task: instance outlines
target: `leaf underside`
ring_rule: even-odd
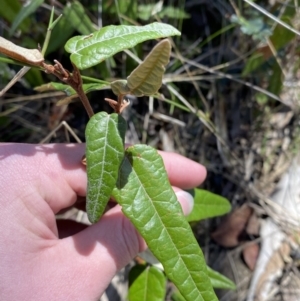
[[[165,67],[169,61],[171,50],[171,43],[166,39],[158,43],[152,50],[142,63],[128,76],[127,81],[123,80],[118,80],[111,83],[111,87],[113,91],[116,95],[123,94],[131,94],[140,97],[144,95],[149,96],[154,94],[158,91],[161,86],[164,72],[165,72]]]
[[[105,112],[100,112],[91,118],[87,125],[85,134],[86,136],[86,159],[88,183],[86,202],[87,202],[86,207],[89,220],[93,223],[97,222],[103,213],[110,197],[118,176],[118,170],[124,156],[124,142],[126,127],[126,122],[122,116],[114,113],[110,115]]]
[[[128,87],[127,84],[127,80],[117,80],[110,83],[111,87],[112,90],[114,94],[118,96],[119,95],[124,95],[131,94],[131,92]]]
[[[66,52],[71,53],[71,60],[78,68],[82,70],[96,65],[120,51],[131,48],[140,43],[147,40],[161,38],[176,35],[180,35],[179,31],[170,25],[161,23],[154,23],[144,26],[132,26],[128,25],[116,26],[113,25],[101,28],[101,29],[87,36],[76,36],[72,38],[66,43],[65,48]]]
[[[35,91],[42,92],[51,91],[55,90],[56,91],[60,91],[65,92],[67,96],[71,96],[76,94],[76,92],[73,88],[68,85],[60,83],[54,82],[50,82],[42,85],[34,88]],[[87,84],[83,84],[82,87],[84,92],[87,93],[97,90],[100,90],[109,87],[108,85],[100,83],[91,83]]]
[[[26,64],[36,66],[40,66],[40,64],[44,61],[44,57],[38,49],[30,49],[22,47],[19,46],[2,37],[0,37],[0,52],[13,59]]]
[[[113,190],[113,195],[118,203],[122,205],[122,209],[125,215],[130,219],[147,243],[149,248],[164,267],[165,273],[176,286],[187,301],[215,301],[217,300],[208,277],[206,266],[202,253],[190,227],[183,214],[181,207],[169,182],[163,163],[162,159],[155,149],[144,145],[136,145],[126,149],[124,159],[120,167],[118,180],[116,184],[117,187]]]

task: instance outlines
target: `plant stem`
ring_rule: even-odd
[[[73,67],[73,72],[71,75],[69,72],[69,78],[67,82],[74,88],[78,95],[89,117],[91,118],[94,114],[93,110],[87,97],[83,89],[82,82],[82,78],[79,70],[76,65],[72,63]]]
[[[118,96],[118,104],[116,108],[116,113],[120,113],[121,111],[121,107],[122,109],[124,95],[120,94]]]
[[[86,111],[90,119],[94,114],[94,112],[86,95],[82,88],[82,85],[81,85],[79,86],[78,86],[76,91]]]
[[[94,114],[93,110],[85,93],[83,89],[82,83],[82,79],[78,67],[77,69],[76,65],[72,64],[74,69],[72,74],[61,65],[57,60],[54,60],[55,64],[54,66],[43,63],[43,67],[46,71],[46,72],[54,75],[63,82],[67,84],[73,88],[75,90],[83,104],[84,108],[86,109],[87,113],[89,115],[90,119]]]
[[[53,22],[54,11],[54,7],[53,6],[51,13],[51,14],[47,31],[43,46],[41,52],[44,56],[46,52],[48,47],[52,31],[54,27],[60,19],[63,16],[61,15]]]
[[[26,65],[26,64],[22,62],[22,63],[9,58],[4,57],[0,56],[0,62],[11,64],[22,66],[25,66],[23,65],[30,67],[32,66],[30,65]],[[37,67],[32,67],[35,68],[39,68]]]
[[[110,84],[111,83],[103,80],[102,80],[86,76],[81,75],[81,78],[90,82],[93,82],[102,84],[106,84],[108,87]]]

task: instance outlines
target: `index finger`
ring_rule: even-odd
[[[204,166],[198,163],[180,155],[175,153],[170,153],[159,151],[159,154],[162,156],[164,163],[171,185],[184,189],[190,189],[198,186],[205,180],[207,172]]]

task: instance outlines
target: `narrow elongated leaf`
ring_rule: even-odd
[[[80,2],[76,1],[75,1],[71,3],[67,3],[66,7],[64,9],[64,14],[68,17],[68,21],[73,27],[78,32],[83,35],[88,35],[96,30],[92,22],[86,13],[84,8]]]
[[[174,301],[186,301],[184,297],[182,296],[178,290],[176,290],[171,296],[171,300]]]
[[[165,71],[165,67],[169,61],[171,49],[171,43],[166,39],[158,43],[149,54],[141,64],[131,73],[127,79],[127,85],[131,93],[139,97],[145,95],[149,96],[155,94],[161,86],[162,82],[163,75]]]
[[[56,91],[61,91],[65,93],[69,96],[76,94],[75,90],[71,87],[68,85],[67,85],[60,83],[53,82],[49,82],[49,83],[38,86],[33,89],[38,92]]]
[[[191,213],[186,217],[189,222],[197,221],[202,220],[208,218],[219,216],[227,213],[231,210],[231,206],[229,201],[225,198],[219,195],[214,194],[208,191],[200,189],[195,189],[191,192],[194,196],[194,207]]]
[[[103,1],[103,12],[105,12],[107,16],[118,16],[116,15],[122,16],[126,16],[126,18],[122,18],[122,24],[126,25],[128,24],[132,24],[132,20],[136,20],[136,19],[138,15],[137,11],[137,7],[139,0],[123,0],[121,1],[115,2],[115,5],[112,5],[112,3],[108,1]],[[109,23],[110,22],[109,18],[103,18],[103,21],[105,25]]]
[[[122,205],[122,209],[125,215],[130,219],[147,243],[149,248],[164,267],[166,274],[177,287],[187,301],[215,301],[217,300],[208,277],[205,263],[202,252],[195,238],[191,229],[182,212],[182,209],[170,184],[161,157],[156,150],[148,146],[142,145],[136,145],[126,149],[124,159],[120,167],[118,180],[113,195],[118,203]]]
[[[140,43],[147,40],[160,38],[177,35],[181,35],[179,31],[170,25],[161,23],[154,23],[144,26],[126,26],[128,25],[114,26],[115,25],[104,27],[90,35],[86,36],[75,36],[68,41],[65,46],[65,50],[70,53],[72,62],[80,69],[85,69],[93,66],[101,62],[119,52],[126,49],[131,48]]]
[[[227,289],[236,289],[236,287],[234,283],[229,279],[225,276],[207,266],[207,273],[210,279],[211,283],[214,288]],[[138,256],[144,260],[149,264],[150,264],[163,271],[164,270],[160,262],[157,260],[149,249],[147,249],[147,250],[139,254]],[[176,299],[178,294],[178,300],[180,300],[180,295],[182,299],[183,298],[178,291],[174,294],[174,299]]]
[[[68,85],[63,84],[61,83],[51,82],[34,88],[34,90],[39,92],[54,91],[52,90],[58,91],[62,91],[66,93],[66,95],[71,96],[76,94],[76,93],[74,89]],[[85,93],[88,93],[94,91],[103,89],[107,87],[109,87],[110,86],[105,84],[99,83],[92,83],[88,84],[83,84],[82,86]]]
[[[114,94],[118,95],[123,94],[123,95],[130,94],[134,95],[138,97],[145,95],[149,96],[155,94],[162,85],[162,81],[163,75],[165,71],[165,66],[168,64],[171,50],[171,45],[169,41],[165,39],[158,43],[149,54],[141,64],[134,70],[132,72],[126,80],[117,80],[111,83],[111,87]]]
[[[93,223],[97,222],[100,218],[109,200],[112,191],[116,183],[118,175],[118,170],[124,156],[124,142],[126,127],[126,121],[121,117],[123,116],[114,113],[109,115],[105,112],[100,112],[92,117],[88,123],[85,131],[86,139],[86,159],[88,183],[87,191],[86,204],[87,213],[90,221]]]
[[[155,4],[140,4],[138,7],[138,13],[139,19],[141,19],[145,21],[147,21],[152,17],[157,14],[161,20],[162,19],[166,17],[168,18],[179,19],[185,19],[190,17],[190,15],[183,10],[183,9],[172,6],[174,5],[160,7],[158,11],[156,9],[157,4],[163,2],[159,2]]]
[[[123,95],[130,94],[130,91],[127,85],[127,80],[117,80],[112,82],[111,83],[111,88],[114,94],[118,96],[119,95]]]
[[[30,65],[36,66],[40,66],[44,59],[43,55],[41,53],[38,49],[30,49],[22,47],[19,46],[2,37],[0,37],[0,52],[13,59],[24,63]]]
[[[1,2],[0,17],[1,17],[10,23],[13,23],[14,19],[15,21],[16,16],[21,9],[22,7],[22,5],[19,0],[2,0]],[[28,32],[30,21],[29,19],[25,19],[24,22],[21,23],[19,27],[22,31],[24,34],[24,32]]]
[[[60,48],[61,49],[64,45],[67,40],[73,35],[73,33],[76,29],[72,22],[71,21],[72,15],[73,5],[77,5],[74,2],[70,3],[68,1],[68,4],[64,6],[64,8],[62,12],[62,17],[56,25],[53,30],[51,36],[49,44],[47,48],[46,55]]]
[[[16,16],[9,32],[9,35],[12,35],[15,31],[21,22],[31,14],[36,11],[39,6],[45,1],[43,0],[33,0],[29,1],[24,5],[22,7],[17,16]]]
[[[234,290],[236,289],[236,285],[229,279],[225,276],[207,266],[207,269],[208,275],[210,278],[212,285],[214,288],[223,289],[229,289]]]
[[[140,265],[135,265],[131,270],[129,274],[129,282],[130,288],[129,286],[128,301],[164,301],[166,292],[166,283],[167,281],[165,276],[162,271],[152,266]]]

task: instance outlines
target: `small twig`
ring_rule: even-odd
[[[54,27],[60,19],[62,16],[61,14],[53,23],[54,12],[54,8],[53,6],[51,13],[46,36],[45,39],[42,50],[39,49],[43,56],[45,55],[50,39],[52,31]],[[4,89],[0,91],[0,97],[1,97],[19,80],[29,71],[33,64],[29,64],[29,66],[24,66],[14,77],[7,85]],[[33,66],[38,66],[42,67],[44,63],[40,61],[40,64],[36,64]],[[8,58],[8,63],[15,63],[14,61],[9,59]],[[17,64],[21,64],[17,62],[16,63]],[[5,59],[4,57],[2,60]]]
[[[83,104],[90,118],[94,115],[94,112],[86,95],[83,89],[82,83],[82,79],[78,68],[73,64],[74,71],[73,72],[73,79],[75,80],[76,86],[71,86],[74,88]]]
[[[54,75],[67,84],[73,88],[76,92],[88,114],[90,118],[94,115],[94,114],[93,110],[85,93],[83,89],[82,83],[82,79],[78,68],[73,64],[74,69],[72,74],[66,69],[63,67],[61,63],[56,60],[54,60],[55,64],[54,66],[44,63],[43,66],[46,72]]]
[[[112,107],[115,112],[117,112],[117,101],[109,98],[105,98],[104,100],[108,102],[108,104]]]
[[[118,94],[118,101],[109,98],[105,98],[105,101],[107,101],[109,105],[113,108],[116,113],[120,114],[130,103],[129,99],[128,101],[124,100],[124,95],[120,94],[119,96]]]
[[[48,140],[55,135],[58,130],[62,127],[64,127],[72,136],[76,141],[78,143],[82,143],[82,141],[80,139],[69,125],[66,121],[61,121],[59,125],[54,128],[48,135],[39,142],[39,144],[43,144],[50,141]]]
[[[124,95],[120,94],[119,96],[118,94],[118,102],[117,109],[116,113],[120,113],[123,103],[123,101]]]
[[[45,55],[48,47],[51,36],[52,31],[56,24],[58,23],[62,16],[62,13],[53,23],[54,13],[54,7],[52,7],[51,13],[48,26],[46,35],[41,52],[44,56]]]
[[[0,92],[0,97],[2,97],[10,88],[26,74],[30,69],[30,67],[24,66],[24,67],[19,70],[19,71],[13,78]]]

